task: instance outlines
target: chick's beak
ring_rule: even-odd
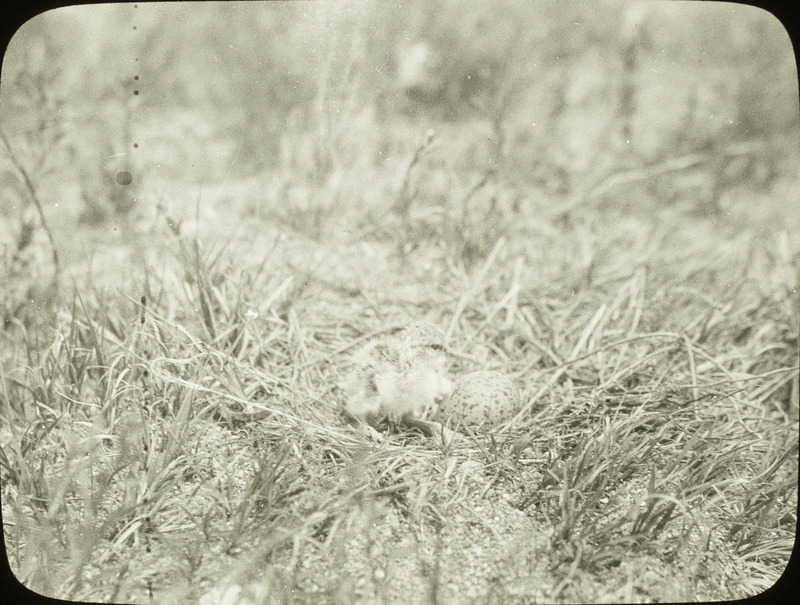
[[[445,377],[441,377],[440,379],[438,392],[435,398],[436,402],[440,402],[446,398],[452,393],[454,386],[452,381]]]

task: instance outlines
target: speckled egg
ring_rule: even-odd
[[[476,371],[461,376],[455,381],[453,391],[449,397],[441,403],[435,418],[443,423],[449,420],[453,425],[459,422],[469,426],[488,426],[497,425],[512,418],[520,410],[520,398],[517,389],[505,374],[494,371]]]

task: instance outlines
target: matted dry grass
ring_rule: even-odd
[[[79,600],[204,602],[412,602],[423,603],[722,599],[756,594],[778,580],[794,544],[797,489],[797,234],[719,217],[695,217],[667,207],[654,215],[607,208],[573,211],[571,221],[548,221],[532,198],[522,210],[494,209],[502,232],[467,265],[462,258],[463,242],[429,216],[392,217],[389,240],[359,229],[376,219],[356,212],[331,215],[326,233],[314,239],[250,219],[246,237],[218,221],[216,234],[187,235],[177,228],[158,238],[144,264],[122,264],[118,271],[74,278],[74,294],[47,330],[17,327],[18,349],[7,349],[3,381],[3,515],[7,552],[16,575],[37,592]],[[470,431],[456,443],[443,446],[414,432],[387,432],[382,443],[371,441],[344,421],[338,384],[350,352],[366,339],[418,318],[438,323],[447,333],[453,375],[482,368],[510,373],[522,390],[524,406],[515,418],[495,430]],[[216,210],[235,224],[235,210]]]

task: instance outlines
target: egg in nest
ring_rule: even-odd
[[[467,426],[479,427],[486,426],[495,426],[513,418],[520,408],[520,394],[508,376],[500,372],[481,370],[462,375],[454,383],[452,393],[442,401],[434,418],[443,423],[450,421],[451,426],[461,423]]]

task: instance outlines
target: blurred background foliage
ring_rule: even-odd
[[[287,203],[299,197],[314,205],[307,191],[349,172],[367,180],[376,173],[400,174],[423,133],[433,128],[445,153],[430,159],[418,197],[432,205],[453,193],[438,169],[445,168],[465,181],[487,177],[555,204],[611,194],[629,202],[664,204],[686,199],[706,213],[717,211],[723,190],[743,184],[767,188],[779,177],[796,174],[798,129],[797,75],[789,39],[777,19],[754,7],[709,2],[551,2],[438,0],[431,2],[158,3],[70,7],[42,14],[21,28],[4,57],[0,123],[12,149],[2,160],[3,198],[0,211],[7,216],[30,213],[21,165],[44,200],[66,200],[84,224],[100,224],[109,216],[126,217],[148,190],[163,190],[169,182],[211,182],[268,175]],[[354,193],[378,201],[387,194],[384,188]],[[133,185],[120,188],[117,174],[131,173]]]

